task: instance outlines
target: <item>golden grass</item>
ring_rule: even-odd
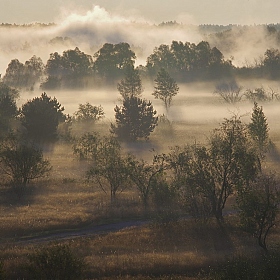
[[[69,244],[73,251],[84,259],[88,265],[87,274],[89,279],[152,279],[152,274],[160,279],[194,279],[201,269],[206,269],[234,256],[250,254],[254,255],[260,252],[253,238],[241,232],[235,225],[231,216],[231,221],[227,228],[223,231],[213,223],[207,226],[188,221],[171,224],[167,227],[156,225],[126,229],[118,232],[91,238],[78,238],[65,242]],[[0,260],[4,260],[4,268],[8,271],[15,271],[25,263],[27,255],[33,252],[39,245],[20,245],[10,242],[24,236],[41,234],[45,232],[77,228],[91,223],[95,224],[125,219],[132,219],[143,217],[144,213],[142,205],[137,192],[132,189],[126,191],[119,195],[115,205],[111,207],[109,195],[104,194],[94,185],[85,183],[84,174],[87,168],[87,163],[78,161],[72,154],[71,146],[57,144],[44,154],[50,160],[53,167],[50,177],[32,183],[24,196],[19,201],[9,187],[4,185],[0,187]],[[153,154],[150,149],[155,148],[156,152],[167,152],[170,146],[199,142],[203,143],[211,130],[217,126],[215,122],[203,124],[178,122],[173,124],[172,133],[167,133],[165,129],[158,127],[152,136],[150,142],[139,144],[143,151],[136,147],[124,147],[129,151],[136,151],[139,156],[149,159]],[[280,148],[280,139],[277,131],[273,129],[271,135],[276,147]],[[279,171],[280,163],[270,158],[266,165]],[[272,232],[269,238],[273,243],[280,239],[280,230]],[[234,203],[234,199],[228,203],[229,209]],[[15,272],[12,279],[18,279]]]
[[[203,270],[207,272],[210,267],[215,267],[234,257],[241,256],[256,256],[260,254],[261,250],[251,236],[240,231],[236,226],[236,222],[235,217],[229,217],[226,221],[226,225],[223,229],[216,225],[214,220],[207,224],[201,224],[188,220],[170,223],[169,225],[161,225],[153,224],[145,226],[125,229],[117,232],[104,235],[80,238],[76,238],[72,240],[64,241],[62,243],[69,245],[75,254],[86,261],[86,279],[151,279],[152,276],[157,279],[196,279],[201,274]],[[4,268],[15,272],[26,262],[26,256],[42,245],[19,245],[15,246],[1,244],[0,259],[5,259]],[[269,243],[271,245],[279,243],[280,231],[274,230]]]

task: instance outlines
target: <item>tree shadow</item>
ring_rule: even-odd
[[[0,205],[6,207],[10,206],[19,207],[27,205],[33,204],[34,201],[36,196],[36,189],[34,185],[29,185],[23,189],[12,185],[8,183],[7,184],[0,186]]]

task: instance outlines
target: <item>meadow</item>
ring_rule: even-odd
[[[110,195],[104,193],[94,184],[85,180],[84,175],[89,163],[79,161],[73,154],[71,143],[60,141],[43,153],[50,162],[53,170],[49,176],[31,183],[23,196],[19,198],[9,186],[3,182],[0,187],[0,258],[8,279],[30,279],[26,268],[27,256],[43,246],[57,244],[67,244],[74,253],[85,262],[84,279],[185,279],[210,278],[211,269],[226,264],[230,259],[241,256],[256,259],[263,254],[253,237],[239,229],[237,215],[226,215],[224,227],[218,226],[215,220],[210,219],[207,223],[196,222],[191,219],[181,219],[167,223],[159,222],[157,209],[152,200],[148,210],[144,208],[136,190],[132,187],[119,194],[113,206],[110,201]],[[168,114],[171,124],[160,123],[151,136],[149,141],[123,145],[124,151],[133,153],[138,157],[151,160],[155,153],[168,152],[171,146],[188,144],[205,143],[212,130],[218,127],[222,120],[236,114],[241,115],[245,122],[249,120],[253,104],[245,101],[234,105],[225,104],[219,97],[213,95],[212,86],[198,84],[181,87],[180,93],[174,100]],[[72,114],[78,108],[78,104],[88,102],[94,105],[104,105],[105,119],[96,124],[91,130],[106,134],[114,117],[113,107],[119,102],[116,92],[103,93],[97,91],[92,93],[88,92],[73,93],[51,92],[65,108],[66,113]],[[148,224],[105,234],[74,238],[67,240],[52,240],[49,244],[26,242],[27,238],[89,227],[95,225],[106,224],[132,220],[151,220]],[[270,136],[275,146],[275,152],[267,156],[265,168],[279,172],[280,158],[277,153],[280,149],[280,135],[279,131],[280,119],[279,102],[262,104],[270,129]],[[269,237],[269,247],[279,249],[280,232],[278,228],[274,228]],[[165,113],[161,102],[153,100],[153,104],[160,114]],[[21,96],[20,102],[33,97],[27,92]],[[227,210],[233,210],[234,196],[228,202]],[[184,215],[184,210],[177,206],[176,210],[180,215]],[[144,97],[152,99],[151,95],[144,93]],[[149,93],[149,84],[144,91]],[[79,129],[78,134],[82,133]]]

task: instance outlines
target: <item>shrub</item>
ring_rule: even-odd
[[[78,259],[71,251],[69,247],[64,245],[56,245],[49,247],[45,247],[31,255],[29,257],[30,264],[29,269],[32,279],[49,280],[51,279],[56,280],[75,280],[82,279],[82,274],[84,265],[82,260]]]

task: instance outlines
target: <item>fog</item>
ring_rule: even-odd
[[[264,26],[254,26],[246,27],[234,26],[229,30],[217,35],[200,31],[199,27],[183,20],[179,24],[159,26],[140,17],[126,17],[113,15],[100,6],[94,6],[91,10],[84,12],[78,12],[66,11],[56,24],[45,26],[35,25],[31,27],[0,27],[0,73],[4,74],[8,64],[11,60],[17,58],[23,63],[34,55],[41,57],[44,63],[48,60],[50,53],[55,52],[61,53],[66,50],[79,47],[81,51],[92,55],[106,42],[113,43],[128,42],[136,53],[137,57],[136,65],[145,64],[148,56],[152,53],[154,48],[162,44],[170,44],[174,40],[195,43],[205,40],[210,42],[211,47],[217,46],[227,59],[232,58],[234,65],[242,66],[256,63],[268,48],[277,48],[277,40],[269,34]],[[214,85],[210,83],[206,84],[193,83],[188,85],[180,85],[180,92],[174,99],[168,115],[171,121],[183,121],[191,123],[213,122],[218,124],[225,118],[233,114],[248,115],[252,108],[252,104],[244,103],[233,106],[228,106],[218,97],[213,95]],[[120,97],[116,89],[100,89],[73,91],[69,90],[63,91],[53,91],[47,92],[51,97],[55,96],[65,108],[65,113],[72,115],[77,109],[79,104],[89,102],[94,105],[100,105],[104,108],[106,120],[114,120],[114,107],[120,104]],[[155,108],[159,114],[166,114],[163,103],[152,96],[153,86],[149,84],[144,84],[145,91],[142,96],[152,101]],[[37,89],[33,92],[20,92],[19,107],[28,100],[41,94],[41,90]],[[266,82],[260,81],[253,81],[247,82],[241,81],[241,86],[248,88],[261,87]],[[275,123],[277,119],[278,110],[272,106],[267,113],[268,119]],[[57,37],[67,38],[61,41],[52,40]],[[279,87],[277,83],[274,87],[277,91]]]
[[[199,27],[191,22],[189,18],[186,20],[182,17],[179,25],[165,26],[159,26],[138,16],[125,17],[111,14],[103,8],[95,5],[92,9],[86,12],[77,12],[65,11],[56,24],[43,27],[39,25],[34,25],[34,27],[0,27],[0,73],[4,74],[10,60],[17,58],[23,63],[34,55],[41,57],[45,64],[51,53],[56,51],[61,53],[65,50],[78,47],[84,52],[92,55],[106,42],[113,43],[128,42],[136,53],[137,57],[136,65],[145,64],[147,58],[153,51],[153,49],[161,44],[171,44],[172,40],[195,43],[196,44],[202,40],[208,40],[212,47],[217,46],[224,54],[226,59],[233,58],[233,64],[240,65],[248,63],[252,64],[263,54],[267,48],[277,47],[277,43],[274,38],[268,35],[266,29],[262,26],[250,26],[250,28],[241,28],[237,26],[232,26],[230,31],[224,33],[222,37],[204,33],[199,31]],[[70,38],[62,43],[49,42],[56,37]]]

